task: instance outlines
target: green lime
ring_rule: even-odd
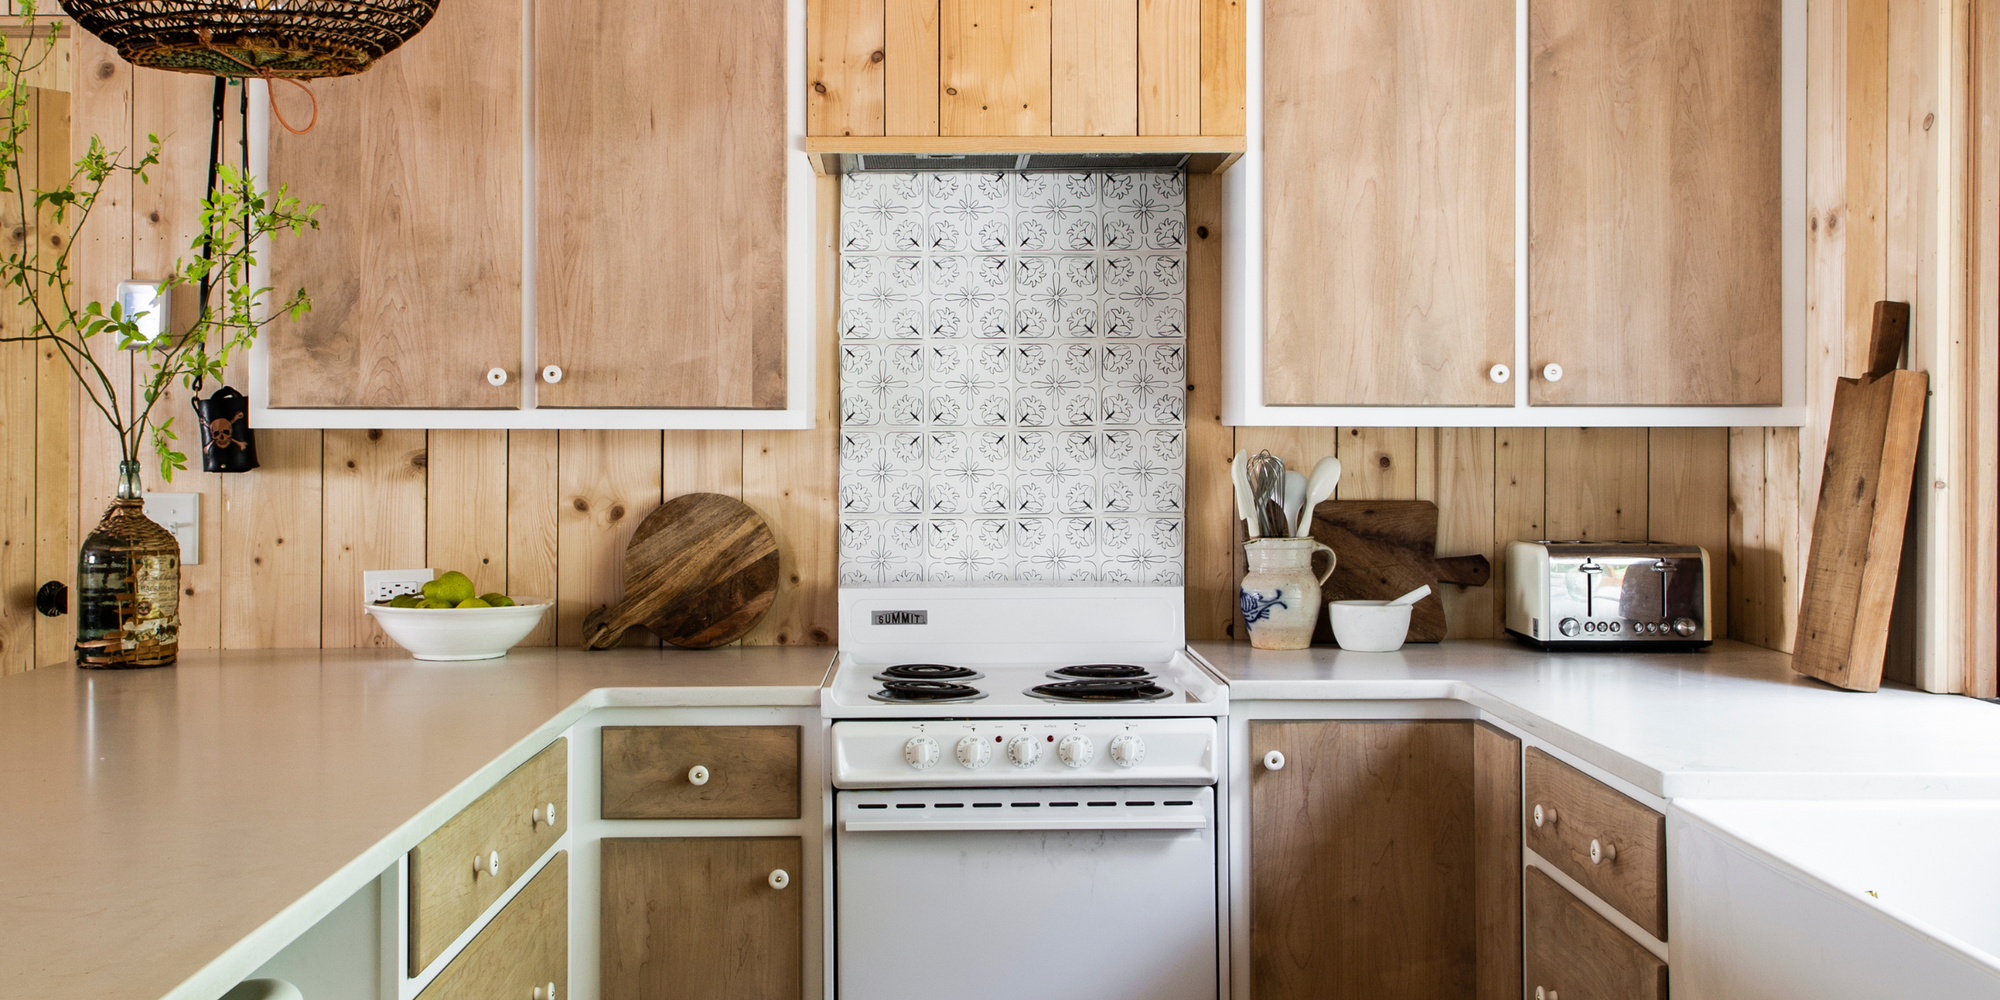
[[[487,602],[476,597],[471,597],[455,606],[460,609],[473,608],[485,608],[493,606]]]
[[[435,598],[458,606],[467,600],[475,598],[477,592],[472,581],[463,573],[456,571],[449,571],[439,576],[435,581],[437,589]]]
[[[388,606],[399,608],[412,608],[419,607],[422,602],[418,597],[408,594],[398,594],[388,602]]]
[[[478,599],[493,607],[507,607],[514,606],[515,602],[505,595],[497,592],[492,592],[480,596]]]

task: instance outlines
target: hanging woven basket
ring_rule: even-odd
[[[305,79],[356,74],[415,35],[434,16],[437,0],[103,0],[60,0],[62,8],[82,27],[112,46],[126,61],[138,66],[215,76]]]

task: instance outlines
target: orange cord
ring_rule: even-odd
[[[269,83],[281,80],[292,84],[306,93],[311,103],[312,114],[305,128],[295,128],[284,117],[275,96],[275,90],[267,86],[267,96],[270,102],[273,116],[281,126],[293,134],[305,134],[315,127],[319,110],[315,93],[306,85],[293,77],[278,77],[268,70],[253,66],[237,58],[213,42],[211,32],[206,29],[200,29],[195,33],[202,44],[218,54],[255,74]]]

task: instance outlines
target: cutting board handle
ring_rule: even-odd
[[[1907,342],[1912,307],[1907,302],[1879,301],[1875,303],[1866,377],[1871,378],[1880,377],[1894,370]]]

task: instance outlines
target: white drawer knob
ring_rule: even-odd
[[[489,369],[486,376],[488,383],[494,386],[504,386],[508,380],[508,373],[502,368],[497,367]]]
[[[1489,370],[1489,377],[1495,384],[1505,384],[1511,377],[1511,368],[1505,364],[1494,364]]]
[[[1532,815],[1533,823],[1535,827],[1539,828],[1543,827],[1545,823],[1552,826],[1559,822],[1558,810],[1554,807],[1545,807],[1539,803],[1534,805]]]
[[[473,868],[475,875],[484,874],[497,877],[499,872],[500,861],[497,850],[483,858],[475,854]]]
[[[767,880],[772,889],[784,890],[789,884],[790,876],[784,869],[775,869],[769,875]]]
[[[558,366],[553,364],[544,367],[541,374],[543,381],[549,384],[555,384],[560,382],[563,377],[563,370]]]
[[[1563,377],[1564,371],[1561,365],[1553,362],[1548,364],[1543,368],[1542,373],[1545,380],[1551,382],[1559,382]]]
[[[1616,854],[1615,846],[1610,844],[1601,844],[1599,840],[1593,839],[1589,846],[1589,856],[1592,864],[1600,864],[1607,861],[1615,862]]]
[[[556,1000],[556,992],[554,982],[549,982],[545,987],[541,986],[535,987],[532,992],[533,1000]]]
[[[533,810],[531,814],[531,825],[546,824],[550,826],[556,825],[557,808],[552,802]]]
[[[1535,989],[1535,996],[1536,1000],[1557,1000],[1557,992],[1552,989],[1544,991],[1544,988],[1538,985]]]
[[[1262,757],[1262,764],[1267,770],[1274,771],[1282,770],[1285,765],[1285,758],[1281,751],[1273,750],[1268,752]]]
[[[710,771],[703,765],[695,765],[688,773],[688,779],[691,784],[699,786],[707,783],[710,778]]]

